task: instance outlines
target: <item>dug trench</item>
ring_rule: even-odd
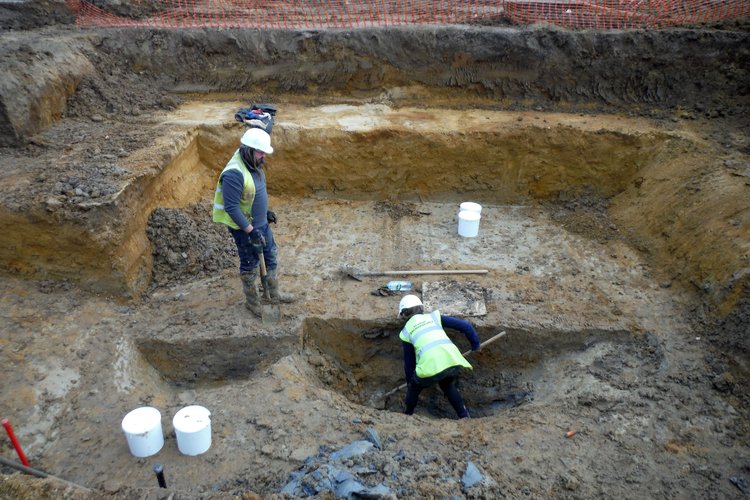
[[[534,401],[537,405],[544,405],[558,397],[557,391],[571,382],[559,378],[580,379],[588,370],[613,377],[628,372],[630,377],[643,378],[653,377],[665,368],[665,358],[654,334],[634,335],[626,331],[534,332],[510,329],[510,336],[471,357],[473,368],[465,373],[462,382],[462,394],[474,417],[487,417],[503,413],[506,409]],[[396,412],[401,411],[400,395],[393,392],[400,384],[401,346],[396,337],[400,329],[397,323],[332,320],[308,318],[302,323],[300,355],[314,368],[315,376],[311,382],[323,389],[335,391],[356,404]],[[267,368],[289,352],[289,346],[275,355],[267,346],[220,339],[174,343],[158,342],[145,338],[136,342],[137,351],[158,373],[161,378],[182,389],[198,390],[204,387],[216,387],[252,376],[254,370]],[[424,396],[427,413],[436,418],[453,418],[453,411],[436,388],[425,390]],[[603,370],[604,360],[617,357],[618,369]],[[479,331],[480,338],[490,338],[499,329],[483,327]],[[579,370],[565,373],[558,366],[575,365]],[[468,341],[457,339],[456,344],[468,348]],[[253,356],[251,352],[263,352],[261,356]]]
[[[613,131],[600,128],[610,124],[605,117],[590,118],[500,113],[472,110],[461,117],[460,134],[446,132],[455,127],[442,116],[446,110],[401,108],[397,111],[385,106],[336,105],[309,109],[290,106],[276,126],[277,153],[270,176],[283,187],[274,191],[291,207],[299,197],[313,214],[332,204],[341,213],[360,206],[353,214],[358,220],[367,220],[367,211],[387,215],[389,220],[427,226],[427,235],[414,227],[414,240],[427,242],[456,232],[454,213],[435,224],[422,222],[434,213],[444,213],[466,196],[486,203],[485,220],[492,216],[490,207],[530,199],[545,199],[584,190],[605,198],[623,190],[638,171],[664,153],[672,140],[680,144],[686,137],[644,128],[644,123],[631,122],[632,133],[619,122]],[[126,267],[137,267],[143,253],[154,256],[153,270],[141,274],[151,276],[159,287],[230,267],[235,257],[222,233],[205,228],[206,206],[168,211],[162,189],[148,189],[155,197],[138,197],[135,213],[159,206],[148,225],[143,217],[133,231],[147,246],[120,260],[131,261]],[[150,335],[137,341],[137,348],[165,379],[181,384],[215,382],[244,377],[290,353],[293,340],[267,342],[260,336],[249,342],[246,336],[187,340],[163,331],[159,337]],[[214,158],[229,157],[236,146],[237,127],[225,122],[240,103],[224,104],[203,100],[188,104],[166,119],[173,129],[194,123],[197,116],[203,117],[201,126],[186,131],[187,146],[168,161],[152,184],[203,186],[206,192],[222,165],[211,165]],[[467,265],[496,267],[501,263],[502,228],[489,228],[483,231],[483,257],[474,246],[458,253],[456,260]],[[376,369],[359,366],[354,386],[368,388],[356,397],[345,391],[354,402],[369,404],[364,392],[383,392],[396,366],[377,365]],[[397,257],[407,269],[424,266],[440,269],[429,249],[410,256],[408,244]],[[469,156],[472,161],[462,169],[466,181],[458,192],[444,192],[447,181]],[[408,172],[384,169],[379,163],[391,151],[399,151],[399,163],[412,165]],[[313,342],[340,361],[343,353],[334,353],[336,344],[353,350],[354,346],[334,333],[330,345]],[[342,262],[316,257],[319,272],[335,276]],[[323,166],[306,175],[298,156],[281,151],[308,151],[306,163]],[[329,237],[332,248],[324,248],[324,254],[339,255],[342,237]],[[358,362],[334,362],[348,380]],[[181,199],[171,199],[170,204],[184,205],[194,203],[196,191]],[[524,267],[506,254],[508,271],[524,272]],[[320,323],[305,321],[301,336],[327,337],[308,332]],[[582,143],[591,153],[584,163],[577,155]],[[372,244],[374,248],[385,249],[387,234]],[[492,387],[495,378],[480,374],[476,380],[487,379]],[[178,235],[169,234],[173,226],[183,226]],[[419,134],[410,129],[409,124],[419,122]],[[577,334],[559,333],[559,338],[567,340]],[[358,263],[365,258],[359,255],[345,261]],[[452,254],[443,248],[438,256],[444,259]],[[300,220],[307,216],[287,213],[287,217]],[[338,151],[336,158],[328,158],[329,149]],[[202,180],[195,172],[212,173]],[[378,384],[379,373],[390,377]],[[556,151],[554,164],[546,160]],[[498,370],[496,360],[488,372]],[[299,236],[291,233],[288,238],[295,241]],[[392,201],[374,201],[386,196]],[[213,233],[215,242],[204,237]],[[115,266],[104,261],[105,269]]]
[[[664,359],[658,340],[651,335],[634,336],[625,331],[590,331],[568,332],[511,330],[503,329],[507,336],[470,357],[473,368],[461,378],[460,389],[473,417],[489,417],[503,414],[507,409],[531,402],[543,406],[559,397],[558,391],[572,380],[582,378],[587,370],[602,368],[603,359],[617,357],[624,365],[619,368],[638,378],[649,378],[661,369]],[[393,393],[401,384],[399,375],[402,370],[400,341],[396,338],[400,329],[398,324],[359,324],[351,322],[329,321],[313,318],[305,321],[303,328],[303,350],[310,364],[315,367],[320,383],[342,394],[355,403],[389,411],[402,411],[403,392]],[[422,393],[427,413],[434,418],[452,418],[456,415],[438,388],[432,387]],[[479,329],[480,338],[489,339],[499,331],[499,326]],[[454,339],[464,352],[470,349],[466,339]],[[579,369],[566,372],[558,367],[573,364]],[[615,372],[608,375],[614,377],[623,374]],[[594,358],[599,361],[589,365]]]
[[[64,477],[117,497],[154,484],[151,465],[164,462],[173,489],[188,494],[234,494],[249,490],[265,495],[295,487],[294,473],[313,483],[312,464],[343,468],[368,485],[384,484],[397,496],[430,495],[433,488],[465,495],[459,480],[469,462],[479,465],[487,480],[471,491],[492,495],[509,490],[543,496],[552,491],[623,493],[644,476],[643,491],[669,491],[677,486],[667,472],[681,466],[700,467],[708,447],[713,465],[705,470],[714,487],[735,488],[722,475],[741,443],[742,420],[710,385],[716,383],[730,400],[735,397],[731,372],[692,378],[702,361],[703,344],[690,323],[691,294],[676,281],[666,286],[675,269],[654,267],[624,235],[642,222],[616,218],[618,199],[641,199],[643,188],[673,162],[685,167],[706,159],[689,130],[649,128],[647,121],[613,116],[473,111],[456,132],[447,132],[438,111],[349,104],[315,108],[287,106],[274,131],[276,151],[268,166],[285,287],[303,298],[284,308],[281,324],[265,326],[244,311],[230,239],[208,219],[213,182],[242,130],[232,123],[232,112],[241,102],[192,101],[162,118],[173,136],[188,137],[167,156],[146,148],[121,159],[124,170],[133,168],[150,152],[163,163],[118,191],[124,195],[105,209],[137,214],[128,229],[138,249],[109,262],[105,251],[97,257],[103,269],[125,261],[153,280],[136,301],[124,302],[88,292],[75,279],[87,272],[68,261],[69,281],[11,278],[4,284],[8,366],[26,366],[6,373],[10,386],[23,388],[29,407],[16,397],[8,408],[34,461]],[[423,298],[436,283],[449,283],[456,294],[478,288],[487,314],[469,316],[483,340],[502,329],[508,335],[471,358],[475,370],[462,376],[460,387],[475,417],[469,426],[457,422],[438,391],[425,391],[415,420],[403,421],[401,392],[381,403],[381,396],[403,382],[394,310],[400,296],[376,294],[385,281],[376,277],[355,281],[341,271],[342,262],[365,268],[489,269],[488,275],[409,277]],[[185,457],[175,449],[175,432],[166,419],[164,448],[152,459],[133,459],[118,426],[126,411],[149,404],[167,416],[192,403],[212,410],[213,445],[204,457]],[[477,238],[457,236],[457,202],[470,198],[484,205]],[[382,437],[381,450],[342,464],[329,455],[374,430]],[[184,179],[197,188],[184,197],[162,197],[148,185],[177,186]],[[588,441],[598,452],[581,454],[566,446],[566,431]],[[452,171],[465,173],[455,193],[442,188]],[[416,479],[425,473],[449,479],[432,487]],[[445,298],[434,303],[447,314],[462,314]],[[423,432],[427,425],[448,437],[439,443]],[[694,412],[711,425],[698,432]],[[81,239],[79,253],[99,252]],[[101,207],[89,206],[86,211],[94,222]],[[96,280],[126,288],[129,281]],[[418,114],[420,134],[408,129]],[[584,147],[592,152],[583,163],[578,152]],[[562,458],[552,465],[546,457],[550,451]],[[592,472],[617,479],[614,486]],[[690,487],[703,488],[703,474]],[[361,467],[388,472],[363,474]],[[40,318],[38,309],[55,312]],[[551,445],[545,437],[562,436]]]
[[[605,100],[588,96],[573,110],[510,78],[495,83],[528,106],[499,106],[489,71],[478,79],[488,85],[480,93],[458,56],[438,77],[422,68],[411,87],[395,54],[376,71],[363,60],[382,57],[331,34],[276,35],[277,48],[302,43],[309,61],[298,66],[278,60],[272,95],[251,93],[280,107],[267,165],[283,287],[301,298],[284,308],[280,324],[264,325],[244,309],[233,247],[226,231],[209,221],[216,178],[244,130],[232,117],[248,94],[222,93],[235,80],[169,78],[174,52],[186,66],[198,34],[95,35],[98,52],[88,46],[87,36],[55,39],[66,50],[77,53],[68,69],[86,75],[64,105],[68,115],[40,125],[11,128],[27,142],[2,151],[2,413],[10,418],[34,466],[95,490],[93,497],[159,496],[152,467],[164,463],[170,492],[180,498],[332,494],[343,475],[382,494],[409,497],[665,497],[677,495],[734,496],[747,476],[747,269],[748,216],[745,124],[705,119],[676,105],[693,85],[637,94],[639,107],[663,98],[653,114],[624,112],[627,84]],[[475,369],[462,375],[460,385],[474,418],[458,422],[437,390],[425,391],[412,418],[400,414],[403,394],[380,398],[403,381],[395,308],[401,295],[381,293],[387,277],[356,280],[342,273],[342,264],[368,269],[488,269],[487,275],[399,276],[443,313],[468,318],[484,340],[502,330],[506,335],[471,357]],[[149,404],[163,413],[165,445],[154,457],[132,457],[119,426],[127,411]],[[200,404],[212,410],[212,448],[198,457],[180,455],[171,418],[184,405]],[[8,472],[0,488],[18,499],[63,496],[54,482],[24,481]],[[456,232],[459,202],[470,200],[483,204],[478,237],[462,238]],[[505,34],[468,29],[471,41],[531,36],[556,54],[550,41],[567,39],[565,33]],[[335,54],[371,54],[342,74],[317,60],[328,46]],[[723,93],[737,75],[719,79],[705,116],[732,109]],[[468,290],[479,290],[482,313],[461,307]],[[299,89],[304,75],[326,92],[313,98]],[[745,34],[703,34],[722,48]],[[361,454],[339,454],[365,438],[377,446]],[[222,61],[226,34],[205,34]],[[405,46],[435,48],[432,29]],[[29,50],[51,37],[14,34]],[[482,479],[471,487],[461,480],[476,466]],[[624,48],[639,37],[607,35]],[[120,49],[127,64],[108,66],[112,54]],[[159,95],[165,88],[212,92]],[[409,38],[407,29],[394,34],[387,47]],[[573,52],[588,35],[569,35]],[[456,332],[448,332],[463,351],[469,346]],[[674,70],[681,58],[662,61]]]

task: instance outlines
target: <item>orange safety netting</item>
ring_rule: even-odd
[[[67,4],[77,13],[77,25],[83,27],[142,27],[182,29],[215,27],[232,28],[293,29],[350,28],[417,25],[480,24],[507,24],[526,25],[544,23],[569,28],[616,29],[661,28],[700,25],[750,17],[750,0],[445,0],[370,1],[362,0],[314,0],[292,1],[268,0],[156,0],[136,2],[130,5],[140,7],[140,15],[118,15],[110,11],[102,0],[68,0]]]

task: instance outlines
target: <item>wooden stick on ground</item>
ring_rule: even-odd
[[[363,277],[372,276],[396,276],[419,275],[443,275],[466,274],[486,274],[490,271],[483,269],[447,270],[399,270],[377,271],[362,271],[348,265],[342,266],[342,271],[349,276],[357,280],[361,281]]]

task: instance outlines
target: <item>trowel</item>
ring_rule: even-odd
[[[261,318],[263,324],[272,324],[277,323],[280,319],[280,309],[278,304],[268,303],[264,303],[261,300]],[[267,271],[263,252],[259,253],[261,278],[261,282],[263,289],[263,293],[264,297],[267,302],[271,302],[270,289],[268,282]]]

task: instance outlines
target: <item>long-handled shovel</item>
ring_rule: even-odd
[[[407,387],[406,382],[388,392],[383,396],[381,409],[387,407],[388,398],[397,392]],[[506,335],[506,331],[502,331],[484,342],[480,344],[480,350],[484,347],[488,345],[498,339]],[[474,351],[469,350],[461,354],[465,357],[469,355]]]
[[[266,304],[261,302],[261,318],[263,324],[272,324],[277,323],[280,319],[280,310],[278,304],[272,304],[274,303]],[[270,290],[268,282],[267,270],[263,253],[261,252],[259,255],[260,264],[261,282],[263,289],[264,296],[267,301],[271,301]]]

